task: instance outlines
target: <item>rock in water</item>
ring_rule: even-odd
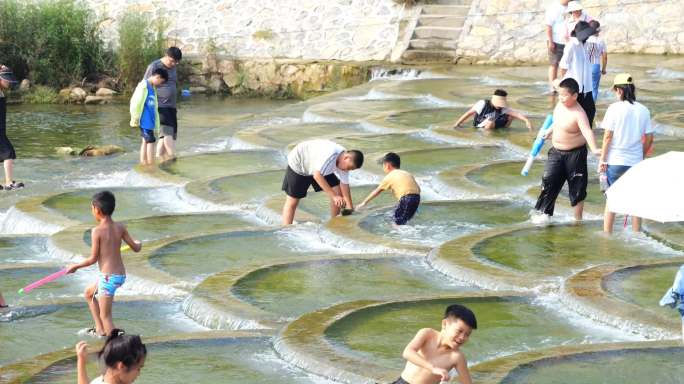
[[[82,150],[79,154],[79,156],[91,157],[106,156],[118,153],[121,153],[125,152],[123,148],[115,145],[107,145],[100,147],[92,146],[88,146]]]

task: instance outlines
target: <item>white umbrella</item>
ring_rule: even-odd
[[[684,152],[676,152],[672,151],[656,157],[645,160],[632,167],[606,191],[608,210],[611,212],[630,215],[662,222],[671,222],[684,221]]]

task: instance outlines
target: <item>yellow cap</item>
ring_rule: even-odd
[[[613,82],[613,86],[620,85],[624,85],[633,84],[633,80],[631,74],[627,73],[621,73],[617,75],[616,75]]]

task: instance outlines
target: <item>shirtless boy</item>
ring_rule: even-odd
[[[579,89],[578,83],[573,78],[566,78],[558,85],[559,101],[554,109],[553,124],[548,131],[546,138],[552,137],[552,147],[549,151],[542,180],[542,190],[534,208],[547,218],[553,215],[556,199],[565,182],[568,182],[570,202],[574,209],[574,218],[578,221],[582,219],[584,203],[588,181],[587,160],[587,144],[594,155],[599,156],[601,152],[598,148],[586,114],[584,110],[577,101]]]
[[[460,349],[468,340],[473,329],[477,329],[477,323],[474,313],[464,306],[456,304],[447,306],[440,331],[429,328],[420,329],[402,353],[407,362],[401,377],[392,384],[433,384],[449,381],[449,372],[452,368],[456,368],[460,382],[466,384],[472,383],[465,356]]]
[[[115,208],[115,197],[110,191],[104,191],[93,195],[91,207],[92,213],[99,225],[92,229],[91,233],[92,243],[92,249],[91,256],[83,262],[69,266],[67,273],[73,273],[78,269],[98,263],[100,274],[97,282],[87,287],[85,291],[85,296],[96,327],[88,332],[101,336],[108,336],[114,328],[111,311],[114,297],[116,290],[122,286],[126,277],[120,250],[122,239],[135,252],[140,252],[143,243],[133,240],[124,225],[113,221],[111,217]]]

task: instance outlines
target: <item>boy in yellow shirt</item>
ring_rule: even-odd
[[[400,169],[400,157],[396,153],[390,152],[385,155],[380,161],[383,166],[383,170],[386,175],[379,186],[365,198],[363,202],[357,206],[357,209],[362,209],[369,202],[387,189],[391,189],[395,197],[399,202],[394,213],[394,223],[398,225],[404,225],[413,217],[420,203],[420,188],[411,174],[405,171]]]

